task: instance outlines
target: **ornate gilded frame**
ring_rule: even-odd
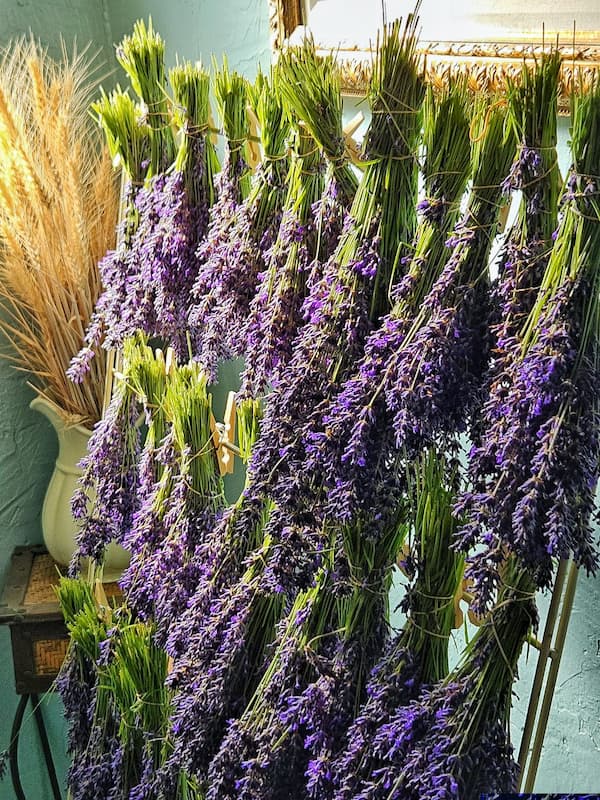
[[[491,91],[504,85],[505,76],[517,76],[525,60],[530,59],[542,52],[543,46],[538,40],[524,39],[517,42],[426,42],[422,48],[428,75],[432,81],[444,83],[451,75],[459,73],[467,74],[474,90]],[[560,86],[560,111],[568,110],[570,97],[575,87],[582,81],[584,85],[589,85],[593,77],[600,69],[600,30],[592,41],[558,44],[563,58]],[[371,57],[369,51],[357,47],[335,48],[341,71],[343,92],[349,95],[364,96],[370,73]],[[271,41],[273,51],[279,50],[303,19],[303,0],[268,0]],[[324,52],[331,52],[331,46],[317,42],[318,48]]]

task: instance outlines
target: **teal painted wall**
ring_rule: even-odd
[[[31,33],[47,47],[52,55],[59,55],[61,36],[69,51],[76,40],[79,50],[91,42],[90,53],[98,52],[98,56],[112,71],[115,65],[112,49],[112,40],[106,0],[0,0],[0,44],[5,44],[9,39]]]
[[[118,42],[131,28],[135,19],[152,17],[155,29],[159,31],[167,43],[167,59],[170,64],[174,63],[176,51],[181,57],[209,64],[212,53],[220,58],[223,53],[227,55],[230,65],[250,78],[254,76],[258,61],[264,66],[270,63],[267,4],[267,0],[173,0],[167,3],[160,0],[107,0],[114,42]]]

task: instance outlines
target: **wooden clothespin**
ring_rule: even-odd
[[[510,209],[510,203],[506,203],[500,207],[498,218],[498,234],[502,234],[505,231],[509,215]]]
[[[470,622],[479,628],[485,622],[487,615],[482,616],[475,613],[472,609],[471,605],[473,601],[474,597],[470,590],[472,587],[472,579],[463,579],[462,584],[462,597],[469,606],[467,614]]]
[[[211,131],[210,139],[213,145],[217,145],[218,141],[218,133],[219,129],[216,127],[213,116],[212,111],[209,111],[208,121],[209,127],[210,133]]]
[[[356,141],[353,136],[356,131],[364,121],[364,115],[362,112],[358,112],[347,124],[343,129],[345,143],[346,149],[353,163],[359,162],[360,158],[360,149]]]
[[[249,122],[250,136],[248,140],[248,155],[249,165],[253,170],[257,167],[261,160],[261,151],[258,143],[259,139],[259,122],[253,109],[249,106],[246,108]]]
[[[167,375],[171,375],[176,366],[176,359],[175,352],[172,347],[168,347],[166,352],[165,361],[165,371]]]
[[[240,454],[239,448],[234,445],[236,411],[235,392],[228,393],[224,419],[223,423],[218,423],[211,412],[210,423],[213,441],[216,451],[219,468],[221,475],[234,473],[234,456]]]
[[[112,620],[112,611],[101,579],[97,578],[94,581],[94,599],[100,618],[108,624],[110,624]]]

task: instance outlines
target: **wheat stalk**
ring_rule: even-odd
[[[98,82],[96,60],[76,51],[54,62],[36,42],[22,39],[10,44],[0,62],[0,302],[1,306],[0,331],[10,346],[0,354],[30,375],[34,389],[58,406],[69,420],[91,425],[100,418],[104,384],[105,358],[94,358],[89,376],[80,384],[74,384],[64,374],[73,356],[79,352],[101,287],[97,263],[114,243],[118,204],[118,190],[110,158],[87,111]]]

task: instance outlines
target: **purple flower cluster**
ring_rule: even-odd
[[[227,721],[241,713],[255,686],[264,656],[264,650],[274,636],[274,627],[281,613],[281,600],[264,594],[261,589],[260,570],[251,570],[231,590],[222,590],[212,603],[208,613],[196,626],[186,642],[183,655],[175,659],[169,682],[175,693],[173,702],[172,725],[175,746],[174,757],[192,775],[204,777],[212,757],[218,749],[225,731]]]
[[[387,674],[373,673],[364,714],[359,715],[349,733],[349,746],[342,760],[336,800],[355,798],[362,800],[397,800],[401,798],[437,800],[476,800],[482,791],[508,792],[515,790],[517,772],[508,735],[507,711],[518,658],[528,630],[537,620],[531,594],[531,584],[526,575],[515,573],[514,567],[506,572],[507,580],[492,615],[478,631],[461,663],[445,680],[428,687],[415,686],[409,657],[406,674],[385,659],[385,668],[391,667],[397,682],[390,684]],[[391,697],[377,694],[382,685],[391,688]],[[396,644],[396,656],[403,657],[403,650]],[[377,717],[382,702],[382,717]]]
[[[270,385],[276,385],[291,356],[294,339],[302,320],[301,310],[315,258],[318,238],[313,219],[299,220],[294,212],[286,211],[283,215],[277,239],[265,256],[266,269],[260,273],[256,294],[251,302],[245,334],[247,366],[242,378],[242,396],[261,397]]]
[[[238,152],[234,160],[228,148],[221,172],[216,179],[217,200],[211,209],[209,226],[204,240],[200,241],[197,252],[198,266],[188,306],[188,320],[194,357],[214,381],[219,362],[239,352],[239,336],[248,312],[248,305],[254,294],[258,275],[264,258],[263,254],[278,229],[279,216],[276,212],[264,228],[256,226],[254,216],[259,210],[259,204],[253,204],[253,194],[245,202],[241,201],[239,183],[248,168]],[[262,175],[257,174],[255,181],[263,180]]]
[[[505,547],[514,552],[531,571],[540,587],[551,586],[554,559],[571,555],[590,572],[598,565],[591,524],[599,466],[598,401],[600,378],[595,353],[596,343],[592,342],[588,351],[581,353],[579,345],[589,287],[586,282],[567,279],[547,304],[538,322],[538,336],[525,353],[499,376],[482,411],[485,435],[472,449],[470,471],[474,488],[462,497],[458,510],[467,514],[468,522],[459,533],[458,543],[466,551],[481,542],[485,547],[471,558],[470,574],[474,579],[480,608],[485,607],[498,580],[498,565],[503,561]]]
[[[99,264],[103,290],[98,300],[90,327],[86,334],[86,346],[72,363],[68,374],[74,381],[81,380],[93,355],[93,349],[101,344],[106,349],[121,348],[125,340],[137,331],[161,338],[184,359],[188,356],[187,317],[191,291],[197,272],[196,249],[206,230],[208,211],[206,203],[193,206],[187,195],[184,172],[157,175],[135,193],[129,219],[125,221],[117,249],[108,253]]]
[[[141,447],[141,434],[138,424],[139,406],[136,398],[124,381],[119,385],[103,418],[97,425],[88,443],[88,451],[81,463],[83,473],[71,503],[72,512],[79,525],[79,532],[77,537],[78,549],[74,563],[75,572],[79,569],[78,556],[88,556],[101,563],[105,549],[112,540],[122,544],[127,535],[137,506],[138,460]]]
[[[471,283],[472,263],[478,264],[487,251],[487,232],[463,223],[451,238],[452,254],[413,321],[409,315],[397,317],[393,310],[369,337],[356,374],[347,379],[323,416],[322,428],[312,431],[308,452],[310,465],[319,465],[327,476],[329,492],[329,514],[349,520],[357,516],[385,515],[385,498],[393,489],[393,470],[389,469],[390,460],[401,450],[413,457],[429,444],[438,443],[464,429],[479,386],[485,353],[484,318],[486,283],[484,279]],[[396,290],[396,304],[410,300],[415,280],[408,274]],[[395,493],[402,487],[395,484]]]
[[[312,649],[316,652],[332,626],[335,603],[329,594],[320,592],[324,577],[323,573],[316,585],[298,597],[287,618],[280,623],[274,653],[252,698],[239,718],[231,724],[210,765],[208,776],[209,787],[207,799],[244,798],[259,800],[283,798],[286,792],[295,796],[302,778],[304,763],[302,738],[291,718],[290,708],[299,685],[305,686],[306,676],[312,673],[310,660]],[[313,637],[320,632],[325,635],[313,642]]]

